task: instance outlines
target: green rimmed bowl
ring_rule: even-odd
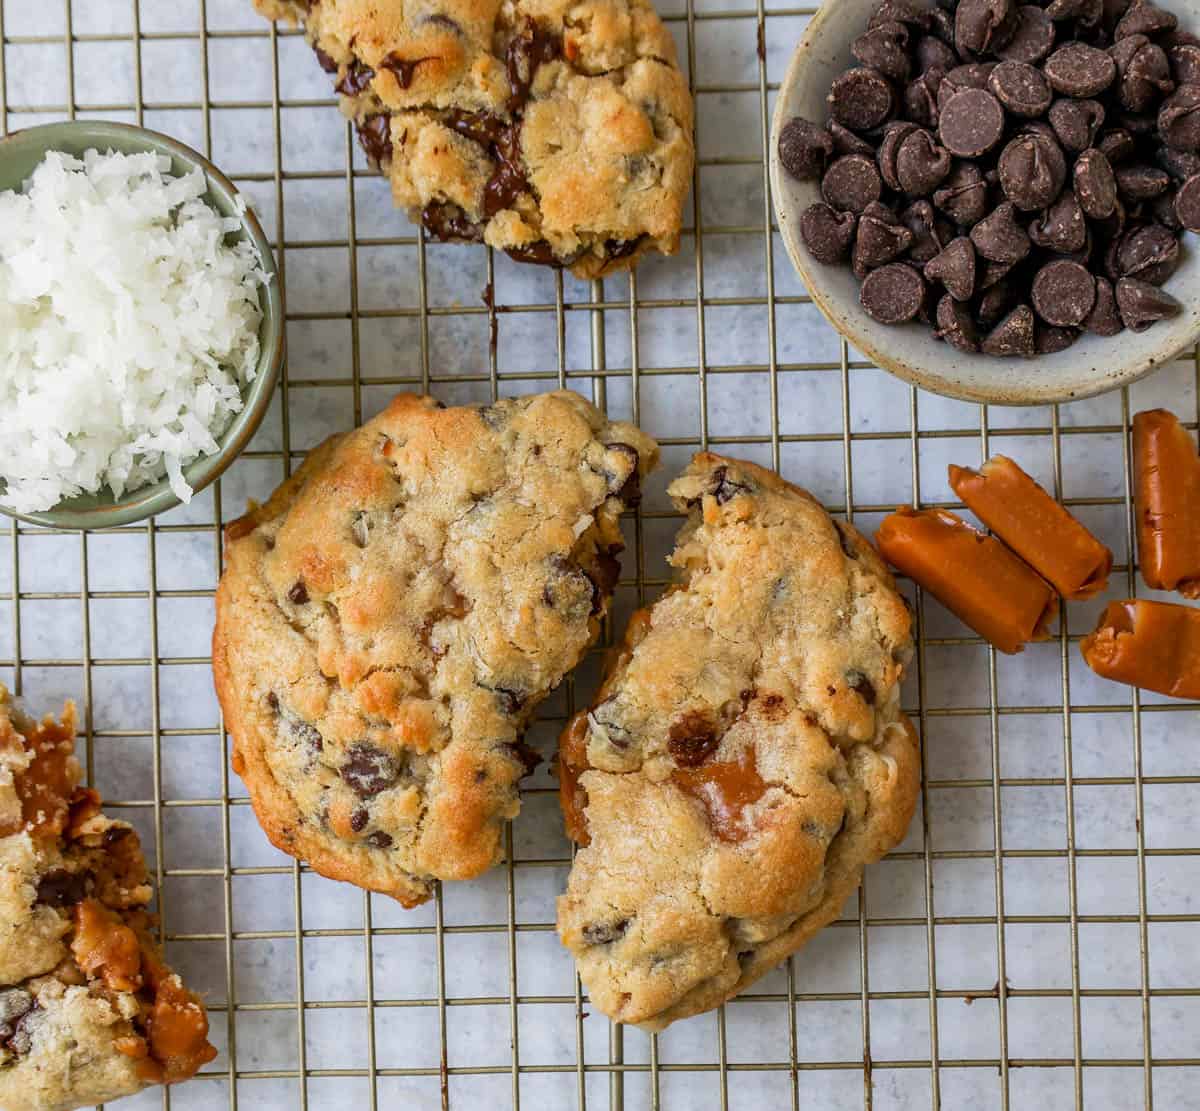
[[[240,218],[242,229],[230,234],[250,240],[259,251],[266,273],[277,275],[273,253],[258,219],[249,207],[239,216],[237,211],[238,191],[230,180],[205,157],[169,136],[121,123],[91,120],[54,123],[15,132],[0,140],[0,191],[19,190],[48,152],[59,151],[77,157],[91,149],[129,154],[151,152],[170,157],[172,174],[181,176],[199,167],[205,173],[209,188],[203,198],[222,216]],[[244,406],[219,438],[219,450],[183,468],[184,477],[196,493],[215,481],[248,444],[267,412],[285,355],[285,332],[282,296],[277,276],[259,292],[263,318],[259,330],[260,352],[256,376],[242,391]],[[166,478],[116,498],[108,491],[69,498],[43,513],[19,514],[0,504],[0,513],[43,526],[70,529],[90,529],[128,525],[180,505]]]

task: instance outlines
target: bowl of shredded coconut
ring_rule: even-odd
[[[63,529],[125,525],[179,505],[217,478],[249,442],[268,408],[285,353],[282,298],[269,245],[258,220],[230,181],[202,156],[167,136],[114,122],[81,121],[37,127],[0,139],[0,513]]]

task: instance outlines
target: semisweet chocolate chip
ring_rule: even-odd
[[[1019,117],[1034,118],[1042,116],[1048,109],[1054,97],[1049,84],[1042,72],[1032,65],[1017,61],[1005,61],[997,65],[989,79],[989,89],[1007,111]]]
[[[981,326],[990,328],[1006,316],[1016,305],[1019,300],[1019,295],[1014,283],[1002,278],[986,288],[979,299],[976,311],[978,322]]]
[[[988,80],[997,63],[993,62],[972,62],[958,66],[946,73],[943,83],[939,90],[939,107],[944,107],[945,102],[958,93],[967,89],[976,89],[987,90]]]
[[[994,52],[1003,60],[1034,64],[1044,59],[1052,50],[1056,36],[1056,30],[1052,19],[1040,6],[1027,4],[1017,8],[1017,19],[1015,32],[1007,44]]]
[[[292,719],[288,724],[288,729],[293,738],[303,746],[313,758],[323,751],[324,744],[322,736],[318,729],[310,723]]]
[[[1158,7],[1147,0],[1134,0],[1115,27],[1114,38],[1120,40],[1133,35],[1153,36],[1163,32],[1174,30],[1179,22],[1175,15]]]
[[[834,81],[827,99],[831,115],[837,122],[857,132],[868,131],[883,124],[895,111],[896,99],[893,87],[882,75],[871,69],[860,67],[846,71]]]
[[[367,826],[369,819],[369,811],[364,807],[356,809],[352,814],[349,821],[350,829],[354,832],[360,832]]]
[[[1111,164],[1101,149],[1093,147],[1083,152],[1076,161],[1073,172],[1073,190],[1085,215],[1095,220],[1103,220],[1111,216],[1118,202],[1116,180]]]
[[[584,926],[582,933],[583,939],[587,945],[606,945],[620,939],[627,931],[630,923],[629,919],[625,918],[607,923],[594,923]]]
[[[1144,331],[1157,321],[1177,316],[1182,310],[1182,304],[1171,295],[1151,284],[1134,278],[1120,278],[1115,285],[1117,306],[1123,321],[1127,327],[1136,332]]]
[[[906,82],[911,74],[912,61],[909,52],[910,42],[909,26],[901,22],[886,21],[873,26],[851,44],[851,53],[863,66],[874,70],[893,81]]]
[[[1031,242],[1026,231],[1017,221],[1015,208],[1011,202],[1004,202],[971,229],[970,237],[976,248],[983,257],[1001,263],[1017,263],[1030,252]]]
[[[1177,84],[1194,83],[1200,83],[1200,45],[1189,43],[1181,43],[1170,47],[1167,53],[1172,75]]]
[[[1178,150],[1167,146],[1162,146],[1157,149],[1154,156],[1159,166],[1173,178],[1182,182],[1200,172],[1200,154]]]
[[[834,148],[833,138],[826,129],[798,116],[792,119],[781,129],[778,142],[778,153],[780,161],[786,171],[794,178],[802,181],[819,179],[828,160],[832,157]]]
[[[1071,97],[1084,98],[1094,97],[1111,86],[1116,76],[1116,63],[1104,50],[1076,41],[1064,45],[1055,50],[1045,62],[1044,73],[1054,90]]]
[[[368,844],[377,849],[383,850],[391,847],[394,842],[393,837],[389,834],[383,831],[373,831],[365,839]]]
[[[1076,155],[1094,144],[1106,117],[1105,109],[1100,102],[1088,99],[1079,100],[1061,97],[1050,106],[1048,119],[1060,143],[1066,151]]]
[[[1081,333],[1079,329],[1053,326],[1040,324],[1035,328],[1035,354],[1040,355],[1045,355],[1057,353],[1070,348],[1080,337]]]
[[[897,190],[901,189],[897,167],[897,161],[899,148],[904,139],[918,130],[917,125],[906,121],[897,121],[886,124],[876,157],[877,165],[884,184],[890,189]]]
[[[1016,357],[1029,358],[1035,354],[1035,320],[1033,312],[1027,305],[1019,305],[1000,321],[984,340],[980,349],[986,354],[1001,357]]]
[[[1116,168],[1114,175],[1118,192],[1127,200],[1136,202],[1150,200],[1165,193],[1170,187],[1170,176],[1159,168],[1142,165],[1130,165]]]
[[[993,52],[1002,48],[1013,38],[1019,26],[1019,16],[1016,4],[1009,0],[960,0],[955,13],[955,44],[959,53],[965,57]]]
[[[1076,20],[1083,26],[1091,26],[1098,22],[1104,12],[1104,0],[1053,0],[1046,8],[1047,15],[1054,21]]]
[[[993,148],[1003,136],[1005,121],[1003,107],[991,93],[981,89],[964,89],[951,97],[941,106],[938,133],[942,145],[953,154],[961,158],[979,158]]]
[[[35,1028],[42,1020],[42,1010],[35,1001],[31,1007],[11,1024],[11,1032],[3,1043],[8,1050],[18,1056],[23,1056],[29,1054],[33,1047],[33,1040]]]
[[[870,203],[881,200],[883,184],[874,160],[861,155],[847,155],[836,160],[829,168],[822,181],[822,193],[825,200],[830,206],[840,211],[849,211],[860,215]]]
[[[1180,224],[1190,231],[1200,233],[1200,174],[1192,176],[1180,186],[1175,198],[1175,211]]]
[[[708,759],[719,745],[721,739],[716,723],[710,715],[701,711],[689,711],[669,726],[667,744],[668,752],[679,767],[697,767]]]
[[[1184,230],[1183,226],[1179,221],[1175,207],[1176,191],[1171,190],[1150,202],[1150,216],[1157,222],[1177,235]]]
[[[429,202],[422,211],[421,217],[422,223],[426,230],[440,240],[456,242],[483,242],[483,225],[473,221],[456,205],[440,202]]]
[[[900,220],[914,236],[909,251],[910,260],[921,264],[926,263],[940,252],[945,244],[954,238],[954,228],[943,218],[939,216],[928,200],[919,199],[907,207],[900,215]]]
[[[936,312],[936,326],[935,335],[960,351],[975,353],[980,348],[975,323],[968,306],[955,300],[949,293],[939,300]]]
[[[839,157],[851,154],[861,154],[871,159],[875,158],[875,148],[852,131],[831,119],[828,126],[828,130],[834,145],[834,154]]]
[[[1166,227],[1154,224],[1131,231],[1121,238],[1117,253],[1117,270],[1122,277],[1133,277],[1160,287],[1172,276],[1178,267],[1180,255],[1179,243],[1174,233]]]
[[[920,29],[928,30],[931,24],[930,12],[926,6],[918,0],[882,0],[870,17],[867,28],[873,28],[885,23],[896,22],[908,24]]]
[[[352,744],[340,772],[342,780],[361,798],[373,797],[394,784],[400,776],[400,767],[393,755],[365,741]]]
[[[1161,98],[1174,90],[1175,84],[1171,76],[1170,63],[1164,50],[1142,35],[1133,35],[1120,40],[1109,51],[1117,65],[1117,99],[1128,112],[1141,113],[1152,109]]]
[[[1193,152],[1200,151],[1200,84],[1183,84],[1165,101],[1160,109],[1157,122],[1164,141],[1170,146],[1180,150]]]
[[[1020,210],[1029,211],[1046,208],[1058,197],[1066,180],[1067,168],[1064,155],[1056,140],[1041,133],[1021,134],[1010,141],[1002,151],[998,164],[1001,188],[1009,200]]]
[[[961,236],[954,240],[937,256],[925,265],[924,275],[928,281],[940,281],[948,293],[958,301],[967,301],[974,295],[976,282],[976,250],[969,237]]]
[[[845,258],[854,239],[858,219],[853,212],[838,212],[825,203],[816,203],[807,208],[801,217],[801,235],[808,250],[818,261],[827,264],[835,264]]]
[[[1082,324],[1095,306],[1095,280],[1089,271],[1079,263],[1059,258],[1044,265],[1037,273],[1032,284],[1031,298],[1037,314],[1049,324],[1062,327],[1074,327]]]
[[[297,580],[289,589],[287,593],[287,597],[289,601],[296,605],[303,605],[309,603],[309,595],[303,580]]]
[[[949,173],[952,160],[949,152],[935,141],[929,130],[917,129],[905,137],[899,145],[896,156],[896,173],[901,191],[910,196],[916,197],[927,196],[939,186]]]
[[[531,774],[542,761],[540,754],[530,746],[521,741],[507,743],[504,748],[510,757],[522,765],[524,770],[522,774],[526,776]]]
[[[1137,143],[1133,136],[1128,130],[1119,127],[1105,131],[1101,136],[1096,146],[1108,159],[1111,165],[1115,166],[1129,160],[1137,154]]]
[[[988,213],[988,192],[983,173],[973,162],[956,162],[941,189],[936,190],[933,197],[933,203],[955,223],[963,227],[971,227]]]
[[[338,70],[338,63],[327,53],[318,46],[314,45],[313,49],[316,56],[317,60],[323,71],[329,74],[336,74]]]
[[[937,127],[940,118],[938,93],[945,76],[944,71],[936,66],[927,70],[906,85],[903,95],[904,113],[910,121],[921,126],[932,128]]]
[[[886,324],[896,324],[906,322],[916,317],[924,302],[926,290],[924,281],[919,272],[906,263],[892,263],[871,272],[863,282],[860,293],[860,300],[867,313],[878,322]]]
[[[1058,254],[1071,254],[1084,250],[1088,240],[1088,230],[1083,211],[1073,190],[1064,190],[1056,201],[1028,226],[1028,234],[1035,245]]]
[[[83,900],[87,892],[87,881],[84,875],[70,872],[65,869],[60,868],[51,870],[41,877],[37,885],[35,904],[61,908],[71,907]]]
[[[910,229],[901,223],[890,209],[875,201],[866,210],[860,219],[852,257],[852,269],[860,281],[872,269],[889,263],[908,251],[913,242],[913,234]]]
[[[951,46],[941,39],[933,35],[922,35],[917,39],[914,50],[914,57],[917,73],[924,74],[931,70],[940,70],[942,74],[959,65],[961,60]]]

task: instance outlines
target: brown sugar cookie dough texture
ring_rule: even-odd
[[[670,254],[678,249],[683,203],[691,181],[694,157],[692,104],[671,37],[648,0],[591,0],[534,4],[525,0],[253,0],[263,16],[301,23],[321,65],[333,76],[345,113],[353,120],[367,155],[389,176],[395,203],[440,240],[487,243],[521,261],[568,267],[585,280],[627,268],[649,250]]]
[[[73,754],[76,730],[73,706],[69,704],[62,720],[35,721],[13,707],[7,691],[0,685],[0,1106],[6,1111],[60,1111],[107,1102],[156,1084],[184,1081],[217,1055],[207,1039],[208,1023],[203,1006],[166,965],[150,933],[153,920],[146,910],[153,894],[136,832],[128,824],[103,815],[97,792],[79,786],[82,771]]]
[[[755,465],[701,453],[669,489],[676,505],[689,514],[671,559],[680,579],[652,608],[635,613],[597,699],[568,725],[560,743],[560,787],[568,835],[581,844],[558,908],[558,933],[575,958],[592,1004],[614,1019],[654,1029],[721,1004],[771,969],[837,916],[868,864],[904,837],[920,786],[917,736],[899,707],[899,682],[912,651],[910,614],[878,554],[851,526],[832,520],[811,496]]]
[[[467,408],[444,409],[431,399],[402,394],[364,427],[324,443],[267,502],[227,529],[226,569],[219,586],[213,656],[216,685],[234,743],[234,766],[248,786],[259,820],[275,845],[323,873],[416,904],[430,898],[434,879],[468,879],[501,859],[503,822],[519,811],[517,782],[538,759],[520,741],[535,707],[575,665],[596,636],[619,571],[620,513],[638,500],[640,480],[657,462],[657,444],[631,425],[610,422],[581,396],[565,391]]]

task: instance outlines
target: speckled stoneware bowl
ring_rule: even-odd
[[[917,323],[892,328],[875,322],[861,309],[858,283],[847,266],[825,266],[811,257],[800,236],[800,215],[820,197],[819,182],[797,182],[782,169],[777,152],[779,130],[796,114],[820,123],[828,119],[825,99],[834,78],[854,63],[849,44],[865,30],[878,0],[826,0],[806,28],[778,93],[770,141],[769,163],[775,210],[788,255],[818,307],[847,340],[881,367],[932,392],[966,400],[1013,405],[1031,405],[1076,400],[1129,384],[1178,356],[1200,337],[1200,237],[1184,235],[1182,265],[1164,288],[1184,303],[1184,310],[1176,319],[1159,323],[1139,335],[1128,330],[1110,339],[1087,334],[1068,350],[1027,360],[1007,360],[959,351],[935,339],[927,326]],[[1161,6],[1177,14],[1181,29],[1200,34],[1200,0],[1159,0]]]
[[[166,135],[120,123],[90,120],[55,123],[16,132],[0,140],[0,191],[20,189],[50,149],[78,156],[92,148],[130,153],[153,151],[172,158],[172,174],[183,175],[198,166],[205,171],[209,187],[204,199],[223,216],[235,216],[238,191],[225,175],[203,156]],[[259,293],[263,317],[260,329],[260,356],[255,379],[243,390],[244,406],[219,439],[220,449],[215,455],[201,457],[183,470],[188,482],[197,493],[216,479],[247,445],[267,411],[283,361],[285,348],[282,298],[278,280],[273,280]],[[18,515],[0,504],[0,513],[33,523],[57,528],[86,529],[127,525],[177,506],[179,502],[165,479],[114,499],[110,492],[67,499],[48,511]],[[257,217],[248,208],[242,217],[241,235],[250,239],[260,252],[266,272],[276,273],[272,251]]]

